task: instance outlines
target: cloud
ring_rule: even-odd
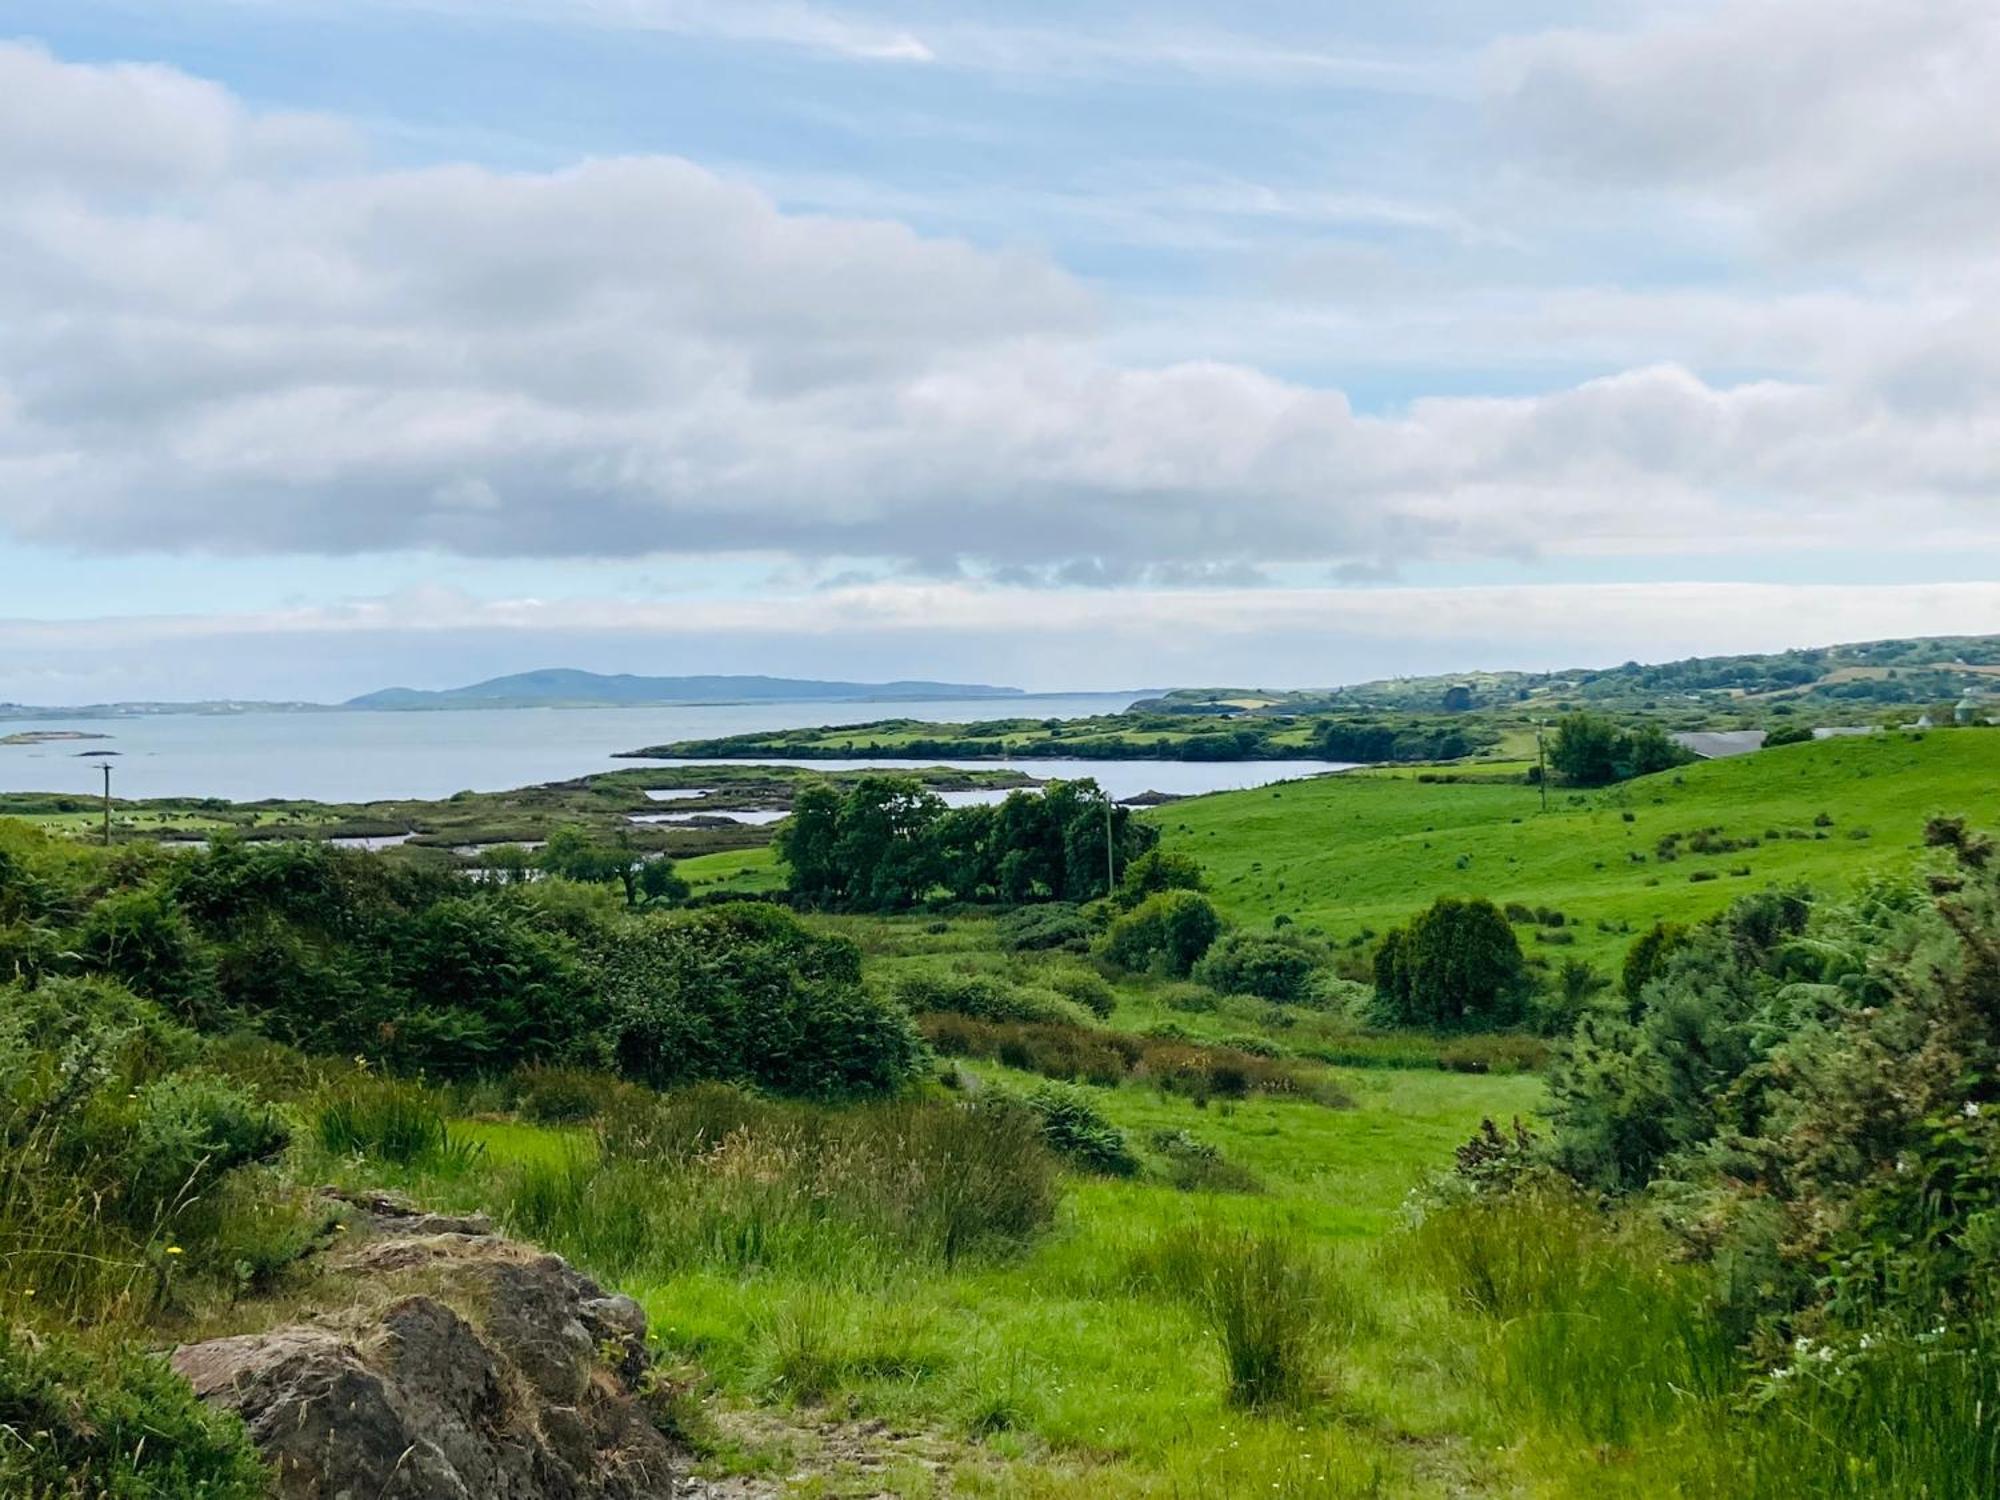
[[[656,157],[595,160],[547,173],[463,165],[387,170],[321,152],[276,168],[299,131],[211,86],[165,70],[75,66],[20,46],[0,50],[0,74],[36,107],[0,117],[15,191],[0,197],[0,525],[24,540],[103,552],[360,553],[407,549],[524,557],[742,553],[871,559],[940,576],[986,572],[1109,582],[1252,576],[1259,566],[1321,564],[1367,575],[1411,562],[1960,546],[1983,535],[2000,481],[2000,390],[1952,379],[1982,358],[1979,343],[1918,341],[1824,374],[1726,384],[1674,363],[1648,364],[1530,397],[1418,399],[1393,417],[1358,414],[1343,395],[1221,360],[1121,364],[1101,338],[1102,297],[1044,257],[921,236],[891,221],[793,213],[688,161]]]
[[[1595,184],[1692,192],[1752,221],[1785,250],[1853,254],[1892,248],[1924,257],[1991,256],[1990,236],[2000,227],[2000,135],[1992,127],[1992,100],[2000,96],[2000,11],[1986,0],[1851,0],[1810,6],[1795,0],[1712,0],[1662,9],[1651,22],[1626,31],[1570,30],[1524,39],[1497,49],[1493,58],[1494,104],[1501,121],[1546,164]]]

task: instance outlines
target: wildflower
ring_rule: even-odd
[[[1981,1105],[1975,1101],[1967,1101],[1963,1106],[1961,1112],[1964,1117],[1970,1120],[1979,1118],[1981,1113]]]
[[[171,1256],[181,1256],[184,1252],[182,1248],[176,1245],[170,1245],[166,1247],[165,1253]]]

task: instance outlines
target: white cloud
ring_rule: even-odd
[[[274,171],[268,143],[296,132],[212,87],[165,70],[68,66],[30,48],[7,48],[0,69],[37,109],[0,118],[0,163],[14,163],[18,190],[0,199],[0,526],[25,539],[104,551],[357,552],[419,547],[508,556],[745,553],[879,558],[932,571],[1006,569],[1130,581],[1273,563],[1381,566],[1403,560],[1956,546],[1983,534],[2000,481],[2000,381],[1966,387],[1982,346],[1920,339],[1784,381],[1714,383],[1669,362],[1531,397],[1422,399],[1394,418],[1357,415],[1343,396],[1221,361],[1120,365],[1098,337],[1093,293],[1046,259],[922,237],[893,222],[793,214],[684,160],[632,157],[537,174],[470,167]]]
[[[1595,183],[1624,188],[1664,188],[1696,193],[1758,225],[1783,249],[1859,254],[1891,247],[1924,257],[1991,256],[1990,236],[2000,227],[2000,133],[1993,129],[1993,100],[2000,97],[2000,10],[1986,0],[1706,0],[1662,8],[1651,22],[1627,31],[1563,31],[1498,48],[1493,69],[1499,116],[1547,161]]]

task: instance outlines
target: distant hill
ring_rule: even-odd
[[[922,681],[867,683],[747,676],[649,677],[625,674],[605,675],[574,669],[547,669],[503,676],[459,688],[433,691],[396,687],[361,695],[342,705],[349,708],[396,710],[505,707],[827,701],[894,701],[1007,698],[1022,696],[1020,688]]]
[[[1981,701],[2000,693],[2000,635],[1883,640],[1764,654],[1698,658],[1648,665],[1632,662],[1609,668],[1579,668],[1555,672],[1473,671],[1439,676],[1390,679],[1328,689],[1281,691],[1235,688],[1183,689],[1132,705],[1134,712],[1227,716],[1377,710],[1424,712],[1520,708],[1557,710],[1575,706],[1627,711],[1698,708],[1750,710],[1786,704],[1797,710],[1865,716],[1879,708],[1900,705],[1946,705],[1966,695]]]

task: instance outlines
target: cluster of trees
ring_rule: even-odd
[[[1549,764],[1564,781],[1573,786],[1596,787],[1685,765],[1697,757],[1673,741],[1658,724],[1648,723],[1629,728],[1603,716],[1581,712],[1563,716],[1548,749]]]
[[[1362,763],[1415,762],[1455,759],[1470,755],[1497,741],[1497,734],[1486,726],[1462,722],[1414,719],[1399,723],[1366,720],[1322,719],[1313,727],[1313,753],[1324,760]]]
[[[825,910],[896,912],[941,894],[962,902],[1082,902],[1101,898],[1111,889],[1113,868],[1122,871],[1156,842],[1157,832],[1114,804],[1092,779],[1050,783],[1038,793],[1016,791],[998,805],[951,808],[915,779],[878,775],[857,780],[844,793],[826,784],[803,788],[775,839],[795,904]]]
[[[837,1096],[895,1089],[917,1069],[922,1048],[907,1019],[862,988],[857,950],[843,939],[813,932],[784,910],[757,903],[690,913],[633,911],[602,888],[609,883],[643,895],[644,866],[578,868],[582,883],[557,866],[584,849],[576,840],[555,840],[548,878],[507,887],[317,844],[220,841],[206,851],[174,854],[134,847],[111,854],[56,843],[18,825],[0,825],[0,974],[32,988],[72,975],[113,980],[201,1032],[255,1031],[310,1053],[372,1058],[390,1067],[447,1076],[498,1073],[537,1063],[605,1067],[657,1085],[710,1077],[743,1079],[784,1091]]]

